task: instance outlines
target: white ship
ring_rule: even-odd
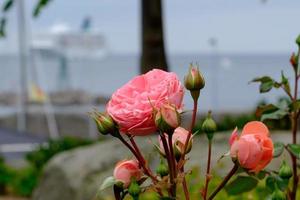
[[[30,50],[35,53],[43,53],[52,54],[69,58],[104,58],[107,54],[107,46],[105,38],[102,34],[98,31],[87,30],[89,25],[83,25],[81,30],[77,31],[71,30],[67,25],[63,24],[54,24],[47,32],[43,33],[38,33],[33,35],[31,44],[30,45]],[[89,24],[88,18],[82,24]]]

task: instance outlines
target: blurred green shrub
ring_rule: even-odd
[[[77,147],[82,146],[88,145],[93,143],[93,141],[88,139],[77,138],[71,137],[65,137],[60,139],[54,140],[49,140],[48,144],[44,145],[42,145],[37,149],[27,154],[26,157],[27,161],[33,165],[33,166],[39,170],[55,155],[61,152],[72,149]]]
[[[11,183],[13,179],[14,175],[14,171],[9,167],[5,164],[3,157],[0,156],[0,195],[6,194],[7,192],[9,183]]]
[[[26,158],[29,163],[29,165],[23,168],[15,169],[5,164],[4,159],[0,156],[0,195],[2,194],[11,193],[19,196],[30,197],[39,180],[42,170],[46,163],[54,156],[59,153],[64,151],[73,149],[77,147],[88,145],[93,143],[94,141],[88,139],[84,139],[71,137],[65,137],[60,139],[54,140],[50,140],[47,144],[41,145],[35,150],[27,154]]]

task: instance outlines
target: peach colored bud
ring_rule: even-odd
[[[175,128],[176,128],[180,125],[181,121],[181,119],[180,115],[175,106],[168,104],[164,104],[156,114],[155,117],[155,123],[158,129],[162,132],[168,133],[173,132]]]
[[[123,188],[127,188],[130,185],[132,178],[135,178],[136,182],[140,180],[142,176],[142,172],[140,168],[139,163],[135,160],[124,160],[119,162],[118,162],[114,170],[113,175],[116,180],[122,182],[123,184]]]
[[[174,150],[174,152],[178,154],[178,156],[181,156],[183,154],[184,150],[184,146],[188,136],[189,133],[190,132],[185,129],[181,127],[177,127],[179,128],[176,128],[172,136],[172,142]],[[161,139],[159,137],[159,141],[160,149],[161,152],[164,156],[165,153]],[[192,147],[192,138],[191,138],[188,144],[188,149],[187,147],[186,153],[189,153]],[[165,134],[165,137],[168,138],[168,136],[169,135]]]
[[[244,168],[252,172],[258,173],[260,171],[265,168],[267,164],[269,164],[273,157],[273,143],[269,136],[269,131],[267,127],[261,122],[257,121],[248,122],[244,127],[240,137],[238,137],[236,128],[233,132],[230,138],[229,142],[231,146],[230,152],[232,159],[238,161],[239,165]]]

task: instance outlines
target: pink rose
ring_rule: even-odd
[[[129,186],[133,177],[138,181],[140,180],[142,176],[142,172],[139,166],[139,163],[135,160],[125,160],[118,162],[114,170],[113,175],[116,180],[121,182],[123,183],[123,187],[126,188]]]
[[[173,134],[172,138],[172,142],[174,150],[174,152],[180,154],[179,157],[184,151],[184,146],[188,136],[189,133],[190,132],[185,129],[181,127],[177,127],[179,128],[176,128]],[[162,142],[160,136],[159,139],[160,150],[162,154],[166,154],[165,153]],[[186,153],[187,153],[191,150],[192,144],[192,137],[189,142],[188,147]],[[169,135],[165,134],[165,137],[168,138],[168,136]]]
[[[248,169],[250,172],[254,172],[256,173],[264,169],[267,164],[272,160],[273,156],[273,143],[269,136],[269,131],[267,127],[261,122],[257,121],[248,122],[244,127],[240,137],[239,137],[237,133],[237,129],[234,130],[230,138],[229,142],[231,146],[230,153],[232,158],[237,160],[242,168]]]
[[[107,106],[107,111],[118,124],[121,132],[133,135],[147,135],[156,131],[156,127],[153,118],[153,108],[159,109],[164,104],[169,103],[175,105],[177,109],[181,109],[184,92],[183,87],[175,73],[166,72],[158,69],[155,69],[143,75],[137,76],[115,92],[112,97]]]

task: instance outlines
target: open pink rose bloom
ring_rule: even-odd
[[[139,166],[139,163],[135,160],[125,160],[118,162],[114,170],[113,174],[115,179],[123,183],[123,187],[126,188],[130,185],[131,179],[134,177],[137,181],[141,179],[142,175],[142,172]]]
[[[137,76],[131,80],[115,92],[107,105],[107,111],[110,115],[118,124],[121,132],[133,135],[147,135],[156,131],[156,127],[153,118],[153,109],[159,109],[161,105],[169,103],[173,105],[179,110],[182,106],[183,97],[184,93],[184,89],[177,76],[175,73],[162,71],[162,70],[155,69],[143,75]]]
[[[272,159],[273,155],[273,143],[269,136],[269,131],[267,127],[261,122],[257,121],[248,122],[244,127],[240,136],[239,137],[237,133],[237,129],[234,130],[232,134],[229,142],[231,146],[230,153],[232,158],[237,160],[242,168],[248,169],[250,172],[254,172],[256,173],[260,171],[266,167]]]

